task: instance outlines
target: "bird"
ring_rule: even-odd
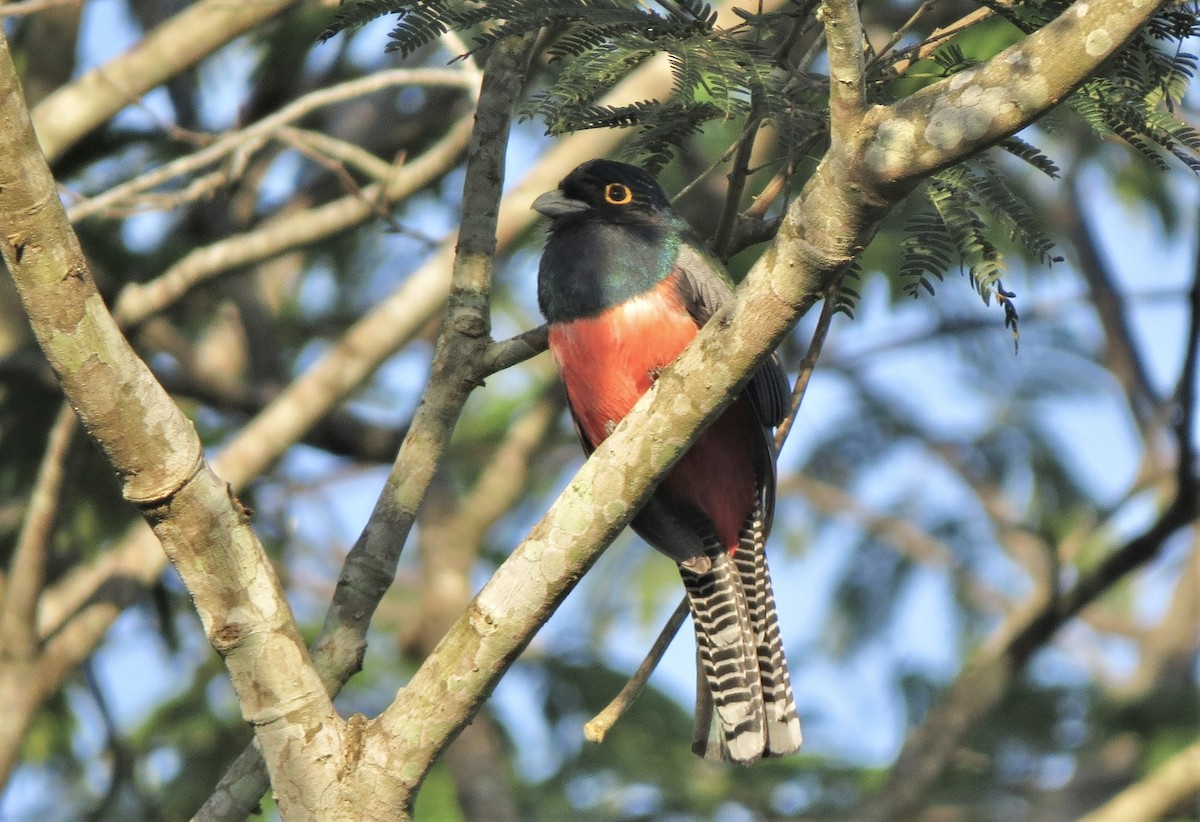
[[[693,751],[704,758],[746,764],[795,752],[801,744],[801,733],[764,552],[775,506],[775,447],[770,431],[786,416],[790,382],[775,355],[756,370],[744,389],[679,460],[630,524],[638,535],[677,563],[687,594],[697,646],[697,692]],[[549,346],[566,389],[569,408],[586,454],[594,451],[733,293],[732,281],[651,175],[634,165],[599,158],[583,163],[532,203],[532,208],[550,220],[538,274],[537,302],[548,323]]]

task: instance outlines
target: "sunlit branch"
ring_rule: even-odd
[[[54,179],[38,146],[6,43],[0,34],[0,119],[13,126],[0,131],[0,216],[4,223],[2,253],[38,342],[90,436],[97,442],[120,481],[122,497],[139,509],[188,588],[210,643],[224,658],[244,716],[253,725],[269,766],[281,786],[305,785],[316,761],[339,762],[340,721],[315,672],[273,567],[248,523],[248,513],[207,464],[196,430],[139,359],[109,314],[57,195]],[[287,754],[291,742],[298,734],[307,740],[303,755]],[[280,790],[280,808],[290,808],[295,791]]]
[[[501,371],[525,361],[548,349],[548,326],[543,324],[506,340],[493,343],[484,354],[480,370],[484,376]]]
[[[829,65],[829,78],[830,130],[833,140],[847,140],[858,124],[866,107],[862,30],[856,0],[826,0],[821,7],[821,18],[824,24]]]
[[[16,2],[10,2],[0,6],[0,19],[11,17],[21,17],[39,13],[51,9],[73,5],[82,5],[86,0],[20,0]]]
[[[1169,758],[1141,780],[1125,789],[1098,808],[1079,818],[1076,822],[1128,822],[1132,820],[1154,820],[1168,818],[1174,809],[1200,793],[1200,741],[1196,741]]]
[[[119,296],[114,311],[122,326],[134,326],[173,303],[198,285],[235,268],[249,265],[330,237],[359,225],[378,215],[379,203],[401,201],[444,174],[452,167],[464,149],[470,132],[470,120],[464,117],[440,140],[423,154],[397,168],[388,183],[376,183],[325,204],[293,213],[282,214],[243,234],[232,236],[192,252],[150,282],[127,284]]]
[[[390,354],[419,332],[444,305],[454,238],[450,239],[399,287],[398,291],[362,318],[274,402],[214,457],[214,467],[236,490],[267,467],[319,419],[340,402]],[[51,689],[89,653],[118,614],[135,600],[144,585],[157,578],[166,562],[153,535],[144,526],[136,528],[95,561],[70,573],[44,595],[38,611],[42,635],[53,634],[47,653],[55,662],[41,682]],[[533,222],[536,214],[528,208],[534,197],[557,184],[583,156],[605,156],[626,134],[617,130],[593,130],[574,134],[556,144],[503,199],[498,239],[502,247],[512,244]],[[261,756],[252,747],[243,752],[223,778],[211,803],[205,804],[206,819],[244,818],[266,788]],[[600,104],[654,97],[670,87],[670,77],[653,62],[624,79]],[[208,265],[223,272],[243,258],[255,260],[269,256],[254,231],[244,236],[247,247],[241,253],[183,260],[206,272]],[[325,230],[332,215],[321,208],[293,217],[295,228],[310,227],[313,232]],[[130,310],[133,317],[149,315],[175,298],[170,287],[166,293]],[[465,146],[470,129],[468,117],[458,145],[446,161],[454,160]],[[367,209],[354,197],[355,213],[367,216]],[[354,670],[353,666],[339,668],[343,682]],[[312,651],[320,666],[324,650],[319,646]],[[181,268],[176,274],[194,276],[197,272]],[[408,170],[419,163],[420,157],[404,166]],[[450,133],[438,145],[446,146]]]
[[[990,18],[995,12],[990,8],[979,8],[964,16],[950,25],[935,29],[922,42],[902,51],[903,55],[887,68],[894,75],[901,75],[916,62],[927,58],[935,51],[956,35]],[[872,62],[880,62],[895,44],[897,39],[888,44]],[[1007,0],[997,0],[996,5],[1005,5]]]

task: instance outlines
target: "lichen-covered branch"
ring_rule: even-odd
[[[933,84],[891,106],[874,108],[868,114],[868,145],[863,155],[863,173],[877,180],[880,187],[902,187],[1022,129],[1063,99],[1113,54],[1163,5],[1162,0],[1091,0],[1072,3],[1058,18],[985,62]]]
[[[86,430],[100,446],[121,480],[122,495],[142,511],[189,589],[211,643],[224,657],[244,715],[254,725],[273,775],[281,807],[289,808],[341,754],[340,722],[314,670],[273,568],[250,528],[247,513],[204,461],[196,431],[122,336],[96,288],[81,249],[60,202],[53,178],[38,146],[6,43],[0,34],[0,142],[0,248],[39,343]]]

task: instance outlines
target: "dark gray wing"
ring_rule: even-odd
[[[719,263],[695,245],[685,242],[681,247],[675,266],[681,273],[680,283],[686,307],[699,325],[704,325],[733,294],[733,285]],[[789,410],[791,387],[778,356],[774,354],[756,371],[747,386],[746,391],[753,403],[761,423],[767,427],[775,427],[783,420]]]

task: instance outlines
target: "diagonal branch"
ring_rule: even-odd
[[[68,403],[63,403],[53,425],[31,494],[22,528],[13,551],[7,596],[0,598],[0,647],[5,655],[22,655],[34,658],[39,643],[36,628],[36,605],[43,587],[46,562],[55,520],[58,512],[67,455],[78,428],[75,412]]]
[[[1166,1],[1119,2],[1115,0],[1077,1],[1047,25],[982,63],[929,86],[891,106],[871,108],[866,117],[868,136],[862,172],[884,188],[904,188],[931,173],[952,164],[1024,128],[1067,96],[1123,45]]]
[[[478,78],[470,71],[430,68],[396,68],[313,91],[249,126],[222,135],[204,148],[156,168],[94,196],[86,198],[67,209],[72,222],[77,222],[128,200],[134,196],[214,164],[231,155],[251,153],[282,128],[316,110],[382,90],[399,86],[446,86],[470,89],[477,93]]]

